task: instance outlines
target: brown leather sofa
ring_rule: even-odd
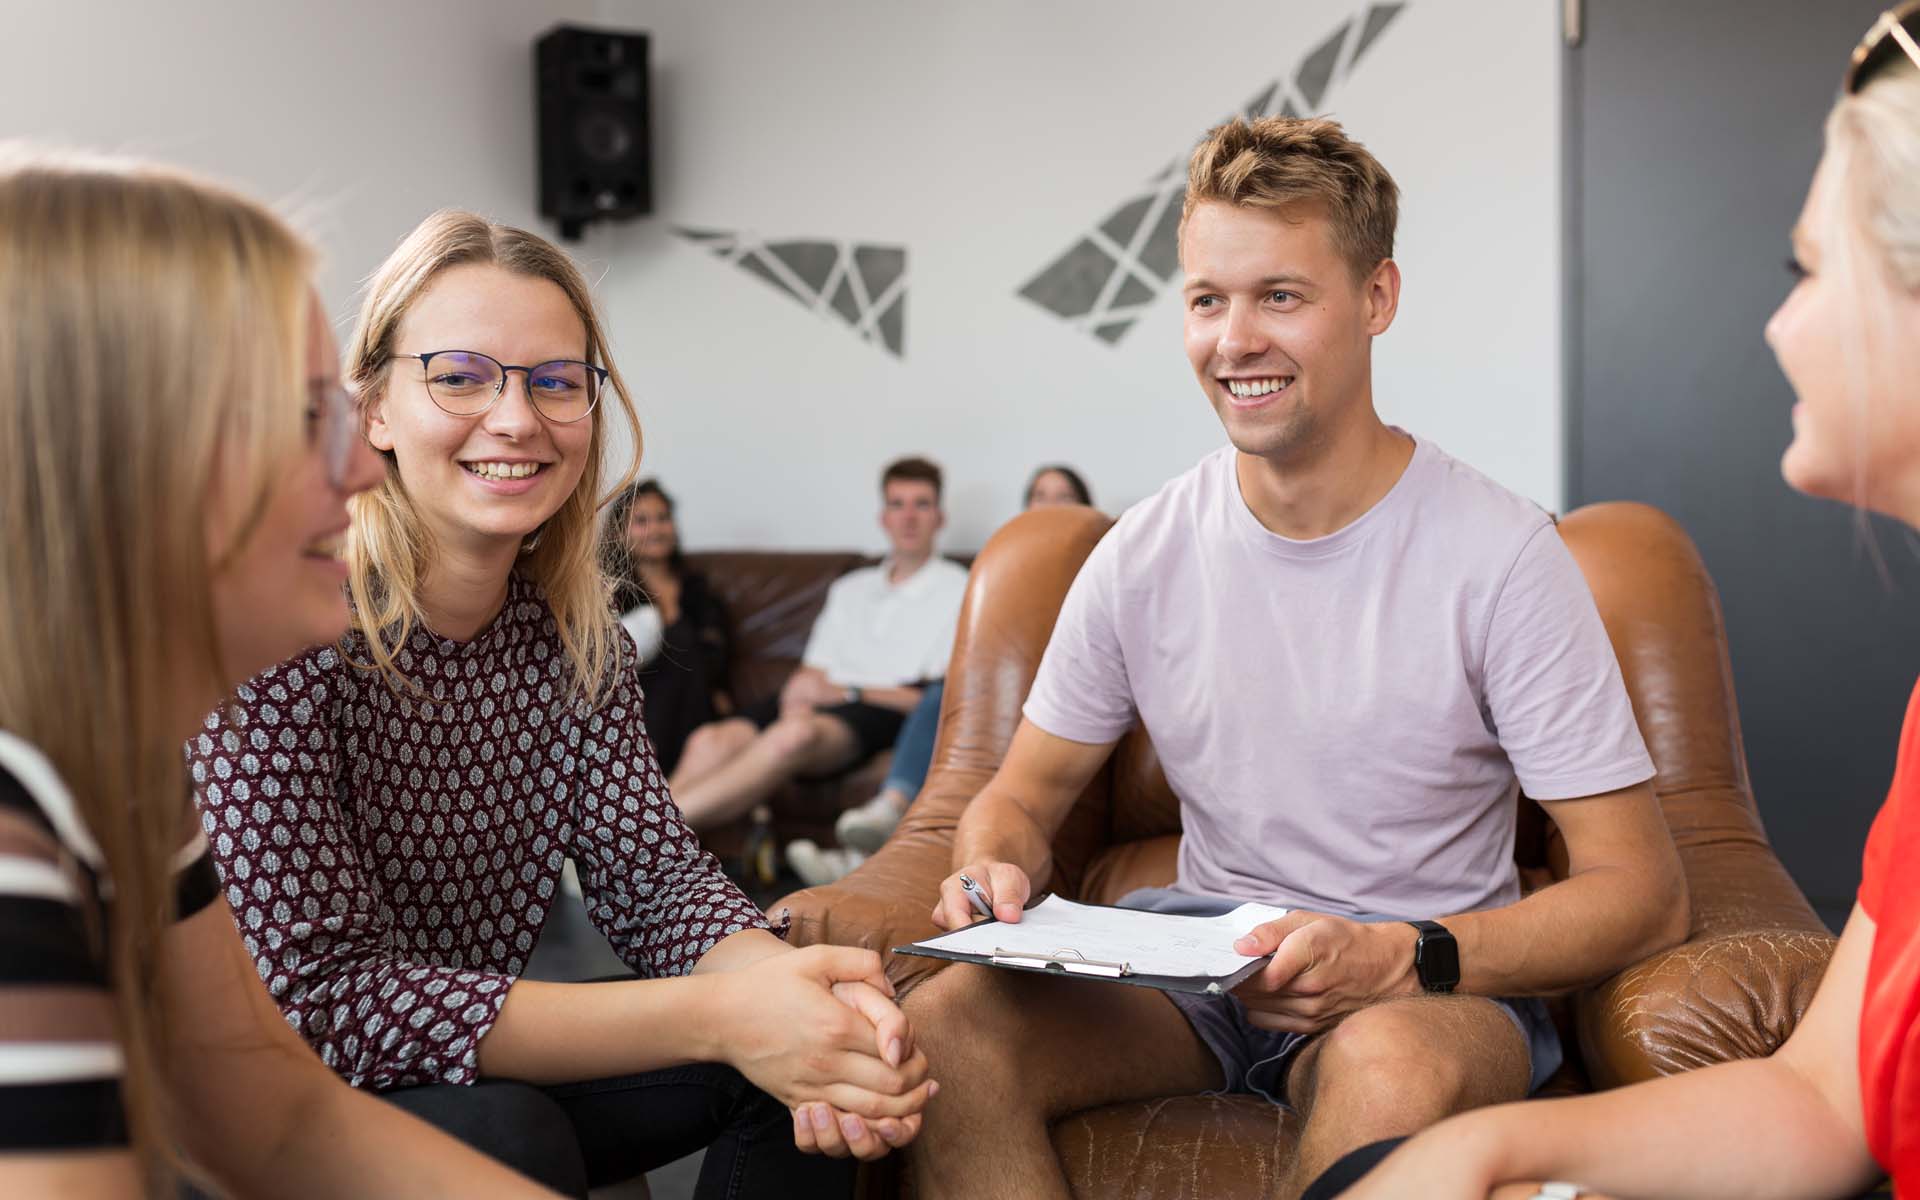
[[[1563,519],[1560,530],[1594,592],[1658,773],[1654,785],[1680,850],[1691,890],[1692,922],[1687,942],[1558,1003],[1569,1063],[1548,1087],[1560,1092],[1606,1087],[1720,1061],[1769,1053],[1784,1040],[1811,999],[1834,942],[1768,846],[1750,791],[1717,594],[1690,540],[1671,519],[1646,506],[1615,503],[1584,508]],[[890,844],[837,886],[797,892],[780,903],[795,915],[794,938],[884,949],[935,933],[929,918],[960,814],[1001,762],[1067,587],[1109,521],[1080,508],[1017,517],[988,543],[973,568],[949,677],[932,775]],[[1087,1110],[1057,1123],[1052,1136],[1077,1196],[1199,1200],[1267,1196],[1297,1134],[1291,1115],[1256,1099],[1191,1096]],[[1054,841],[1053,891],[1078,900],[1110,902],[1138,887],[1170,884],[1174,877],[1180,818],[1149,739],[1136,727],[1088,788]],[[1566,854],[1542,808],[1522,798],[1516,858],[1529,891],[1565,875]],[[889,956],[889,975],[905,989],[944,965],[928,959]],[[867,1195],[897,1191],[893,1168],[867,1172]]]

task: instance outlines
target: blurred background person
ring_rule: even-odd
[[[1031,478],[1026,491],[1024,509],[1046,506],[1074,504],[1092,506],[1093,502],[1088,485],[1076,470],[1063,464],[1049,464],[1039,468]]]
[[[944,693],[944,679],[930,684],[902,728],[895,743],[887,780],[872,799],[841,814],[835,825],[838,847],[821,847],[810,839],[797,839],[787,846],[786,859],[798,878],[808,886],[823,886],[845,876],[885,843],[919,793],[929,771]],[[1041,466],[1029,480],[1023,509],[1075,504],[1092,506],[1090,487],[1076,470],[1060,463]]]
[[[663,773],[675,771],[689,735],[700,726],[731,713],[733,706],[727,683],[731,648],[725,606],[703,575],[687,565],[677,530],[674,501],[656,480],[647,479],[622,490],[609,507],[605,538],[606,571],[615,584],[615,608],[639,650],[647,729]]]

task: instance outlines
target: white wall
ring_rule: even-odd
[[[279,204],[319,241],[324,252],[321,288],[332,311],[349,324],[359,283],[427,212],[449,204],[474,208],[518,224],[536,222],[531,42],[550,25],[595,16],[593,0],[329,0],[325,4],[255,3],[244,0],[1,0],[0,33],[8,47],[7,70],[0,73],[0,133],[163,159],[204,171]]]
[[[600,285],[621,366],[638,393],[648,437],[646,463],[678,496],[690,545],[879,546],[874,475],[888,457],[923,450],[948,467],[951,548],[973,548],[1014,509],[1028,470],[1045,458],[1079,465],[1110,512],[1140,498],[1223,440],[1180,352],[1180,305],[1169,288],[1118,346],[1102,344],[1014,293],[1211,125],[1294,64],[1366,0],[1214,0],[1202,10],[1142,0],[977,0],[972,4],[759,0],[349,0],[306,6],[195,0],[165,6],[71,0],[7,7],[11,69],[0,77],[0,133],[60,138],[183,161],[304,209],[329,254],[322,290],[344,318],[358,282],[425,211],[453,203],[535,227],[529,42],[557,20],[595,21],[653,32],[657,215],[639,223],[593,229],[577,249]],[[1378,153],[1404,189],[1399,257],[1408,280],[1399,322],[1377,347],[1381,410],[1549,506],[1561,498],[1558,7],[1533,0],[1411,0],[1324,106]],[[670,232],[677,225],[906,245],[911,250],[906,357],[898,360]]]

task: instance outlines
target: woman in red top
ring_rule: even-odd
[[[1593,1096],[1486,1109],[1444,1122],[1403,1146],[1344,1196],[1356,1200],[1418,1196],[1435,1200],[1516,1200],[1544,1196],[1824,1197],[1856,1195],[1887,1173],[1903,1200],[1920,1200],[1920,694],[1918,688],[1907,716],[1890,794],[1869,838],[1861,894],[1814,1002],[1790,1040],[1768,1059],[1723,1064]],[[1920,528],[1920,0],[1881,17],[1857,52],[1827,127],[1827,149],[1793,238],[1798,284],[1767,326],[1767,337],[1798,397],[1782,474],[1799,492],[1856,503]],[[1542,1178],[1574,1180],[1583,1186],[1536,1184]]]

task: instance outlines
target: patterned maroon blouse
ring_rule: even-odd
[[[553,617],[537,586],[514,577],[500,616],[468,644],[414,631],[395,663],[426,697],[398,694],[379,674],[350,666],[340,649],[323,647],[268,670],[239,690],[236,711],[215,713],[186,750],[228,901],[259,972],[290,1022],[349,1083],[377,1088],[475,1079],[478,1047],[534,948],[569,854],[576,860],[592,920],[634,971],[649,977],[686,973],[720,938],[767,922],[699,844],[671,801],[644,729],[634,647],[622,636],[617,684],[596,713],[567,697],[565,659]],[[365,641],[353,633],[344,654],[366,663]]]

